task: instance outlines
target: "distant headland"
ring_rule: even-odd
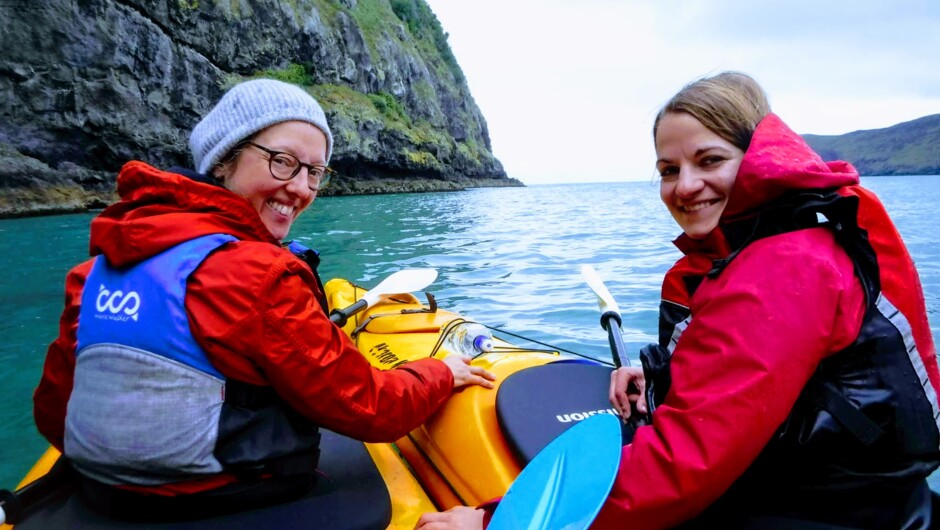
[[[940,114],[934,114],[881,129],[857,131],[837,136],[829,136],[805,134],[803,138],[825,160],[844,160],[852,163],[861,175],[940,175]]]

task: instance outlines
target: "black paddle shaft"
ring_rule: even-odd
[[[600,318],[602,327],[607,331],[614,364],[618,368],[630,365],[622,339],[621,324],[621,318],[619,314],[613,311],[609,311],[602,314]],[[611,324],[612,320],[616,324]]]
[[[334,309],[329,316],[330,320],[338,326],[343,327],[347,323],[348,318],[364,310],[368,307],[368,303],[365,299],[361,299],[351,305],[342,309]]]

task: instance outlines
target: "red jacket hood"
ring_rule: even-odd
[[[824,162],[799,135],[794,132],[775,114],[769,114],[757,125],[748,149],[742,161],[726,207],[722,214],[722,223],[740,216],[746,216],[791,190],[830,189],[859,184],[859,174],[850,163],[842,161]],[[694,240],[683,234],[673,242],[685,254],[704,252],[717,257],[724,257],[730,251],[719,227],[703,240]]]
[[[789,191],[798,190],[836,188],[859,183],[859,175],[852,165],[845,161],[824,162],[799,135],[794,132],[774,114],[769,114],[758,124],[738,172],[729,200],[722,217],[727,218],[748,212],[781,196]]]
[[[247,200],[223,188],[195,181],[185,176],[158,170],[142,162],[132,160],[123,167],[117,179],[118,190],[121,200],[105,209],[91,224],[90,239],[90,255],[104,254],[112,265],[123,266],[139,262],[185,241],[208,234],[225,233],[242,240],[266,241],[279,246],[279,241],[272,236]]]

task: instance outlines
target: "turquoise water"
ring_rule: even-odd
[[[670,242],[679,231],[658,198],[658,187],[648,182],[577,184],[469,190],[465,192],[328,198],[319,199],[295,225],[291,236],[322,251],[324,279],[340,276],[369,287],[401,267],[435,267],[441,276],[430,288],[440,305],[490,325],[597,358],[609,358],[606,335],[599,325],[596,299],[580,278],[580,264],[593,264],[620,305],[624,320],[624,338],[630,352],[656,339],[656,320],[661,276],[679,255]],[[31,394],[39,378],[47,345],[56,336],[66,270],[87,256],[88,227],[92,214],[0,220],[0,300],[3,314],[0,324],[0,487],[13,487],[46,447],[32,423]],[[867,177],[862,182],[880,195],[908,244],[923,281],[934,336],[940,328],[940,232],[929,213],[940,200],[939,177]]]

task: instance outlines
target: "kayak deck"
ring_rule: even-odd
[[[255,510],[198,520],[162,523],[139,523],[106,518],[91,511],[80,499],[77,489],[66,491],[48,500],[41,509],[32,513],[26,520],[14,527],[18,530],[59,528],[80,528],[87,530],[145,529],[150,530],[217,530],[237,528],[263,528],[296,529],[323,528],[342,530],[396,528],[406,528],[408,523],[412,525],[422,511],[434,511],[434,505],[417,503],[412,509],[415,514],[394,525],[389,491],[371,455],[371,451],[378,451],[380,461],[396,455],[381,455],[382,448],[392,451],[389,446],[367,448],[364,443],[324,430],[321,443],[320,470],[323,474],[314,490],[299,500]],[[43,456],[46,464],[50,466],[57,456],[54,451]],[[413,504],[418,497],[411,493],[402,492],[395,497],[409,497]],[[401,472],[408,473],[402,464]]]

